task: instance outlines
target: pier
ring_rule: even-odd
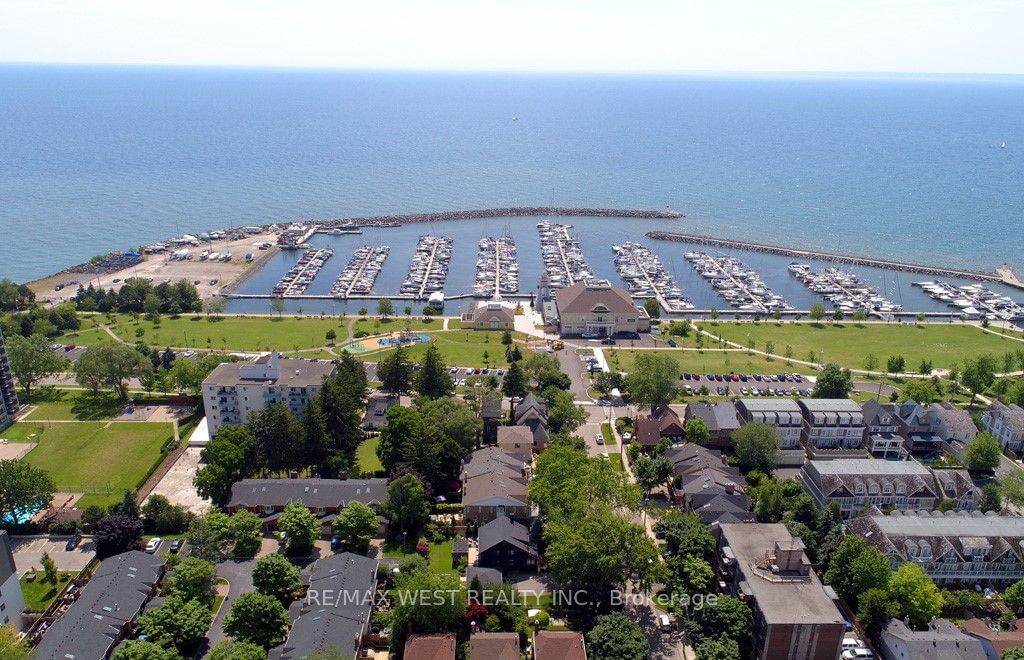
[[[449,237],[443,236],[424,235],[419,237],[414,254],[410,262],[408,273],[400,288],[400,293],[415,293],[419,299],[425,297],[428,293],[439,292],[443,290],[448,274],[448,268],[452,253],[453,240]]]
[[[390,249],[388,246],[377,246],[363,245],[356,249],[351,259],[335,281],[330,292],[332,298],[353,298],[355,294],[370,295],[374,283],[384,261],[387,257]]]
[[[287,272],[273,289],[273,296],[294,297],[305,292],[326,262],[334,254],[332,249],[319,249],[317,250],[307,250],[294,266]]]
[[[632,296],[653,297],[666,312],[680,312],[693,309],[693,305],[682,296],[682,291],[668,273],[660,260],[651,250],[637,243],[628,242],[611,246],[616,255],[614,262],[616,269],[627,284]]]
[[[571,225],[543,221],[536,224],[540,235],[542,255],[548,286],[552,288],[562,288],[592,277],[590,268],[584,258],[580,244],[569,232]]]
[[[478,297],[499,299],[502,295],[519,293],[517,249],[515,241],[509,236],[485,237],[478,242],[477,271],[474,295]]]
[[[700,252],[687,252],[684,256],[691,264],[698,274],[708,280],[715,291],[733,306],[743,311],[752,311],[766,314],[791,308],[783,299],[766,286],[758,274],[747,267],[737,258],[729,256],[714,256]]]
[[[793,248],[783,246],[694,234],[660,231],[648,231],[645,236],[654,239],[681,242],[766,253],[802,259],[820,260],[855,265],[874,267],[898,271],[1001,283],[1011,286],[1024,289],[1024,284],[1005,268],[995,272],[987,272],[931,266],[891,260]]]

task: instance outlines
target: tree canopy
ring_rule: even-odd
[[[0,460],[0,518],[8,518],[15,526],[27,521],[36,511],[50,503],[56,488],[52,479],[48,473],[22,460]]]
[[[45,336],[33,335],[27,338],[19,335],[13,335],[6,340],[7,351],[11,369],[19,384],[23,387],[26,395],[30,395],[32,387],[41,380],[48,377],[68,370],[71,364],[69,360],[51,349],[51,343]]]
[[[852,376],[850,370],[841,368],[837,364],[828,363],[817,376],[812,396],[818,398],[838,399],[847,398],[853,387]]]
[[[598,617],[593,628],[586,635],[587,656],[593,660],[646,660],[650,653],[650,644],[638,624],[623,614],[616,613]]]
[[[991,433],[981,432],[968,442],[964,451],[964,465],[971,470],[993,470],[999,466],[1002,454],[1002,448],[999,442]]]
[[[732,438],[735,449],[735,455],[740,467],[745,470],[758,470],[765,473],[769,473],[775,469],[775,458],[779,448],[778,430],[772,425],[760,422],[755,422],[742,426],[734,432]]]
[[[639,406],[648,406],[652,409],[660,405],[667,404],[673,400],[678,392],[679,365],[671,355],[655,351],[644,351],[636,356],[633,369],[627,377],[626,385],[630,403]]]

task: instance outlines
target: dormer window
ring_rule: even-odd
[[[884,485],[883,483],[882,491],[884,495],[892,495],[893,491],[893,487],[891,483],[885,483]]]
[[[906,486],[902,483],[897,483],[895,487],[895,491],[897,495],[906,495]]]
[[[858,482],[855,486],[855,494],[860,495],[864,495],[865,493],[865,488],[864,484]]]

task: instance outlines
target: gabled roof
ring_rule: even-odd
[[[1024,431],[1024,409],[1015,404],[1007,405],[998,400],[993,400],[987,408],[989,414],[1003,419],[1004,424],[1014,431]]]
[[[687,418],[699,418],[703,420],[711,433],[736,430],[740,427],[735,405],[730,402],[719,402],[714,404],[702,403],[688,404],[686,411]]]
[[[543,630],[537,632],[534,638],[534,660],[586,660],[586,655],[583,634],[573,631],[551,631]]]
[[[546,425],[547,421],[547,402],[537,397],[532,393],[528,393],[523,399],[514,409],[513,419],[516,424],[522,424],[524,419],[535,419],[539,420]]]
[[[536,554],[536,550],[530,545],[529,531],[527,527],[504,516],[500,516],[481,526],[478,531],[479,551],[484,552],[502,543],[506,543],[526,553]]]
[[[411,634],[407,639],[404,651],[404,657],[409,660],[454,660],[456,643],[455,633],[436,633],[434,634]]]
[[[678,414],[668,405],[657,406],[649,415],[638,416],[635,421],[635,429],[634,433],[637,440],[642,446],[656,446],[665,432],[671,430],[675,427],[680,431],[685,430],[682,421]]]
[[[555,291],[554,295],[559,314],[563,317],[567,314],[590,314],[597,308],[603,308],[607,313],[618,314],[639,314],[629,293],[619,287],[589,284],[585,282],[578,282],[570,286]]]
[[[525,484],[503,475],[489,474],[482,474],[464,480],[464,489],[463,502],[464,506],[526,506],[527,498],[527,490]]]
[[[463,460],[463,468],[460,477],[464,482],[482,475],[499,475],[525,484],[527,480],[523,473],[525,465],[522,458],[515,457],[495,446],[488,446],[470,453]]]
[[[7,579],[18,572],[15,565],[11,542],[6,530],[0,530],[0,584],[5,583]]]
[[[497,569],[475,566],[467,567],[467,577],[466,575],[467,584],[471,583],[474,578],[478,578],[482,584],[503,584],[503,573]]]
[[[1019,619],[1015,622],[1013,631],[994,631],[982,620],[975,618],[962,622],[961,629],[970,636],[980,640],[984,640],[991,645],[996,654],[1001,657],[1005,651],[1014,648],[1024,647],[1024,619]]]
[[[469,660],[519,660],[520,656],[519,633],[478,633],[471,636],[470,643]]]
[[[495,419],[503,417],[502,398],[498,396],[483,395],[481,398],[481,417],[484,419]]]
[[[936,619],[930,622],[926,630],[914,631],[901,620],[895,618],[890,620],[881,632],[882,639],[891,638],[898,639],[909,654],[908,660],[923,660],[933,658],[941,658],[945,660],[984,660],[986,655],[981,643],[965,633],[949,621],[944,619]]]
[[[940,403],[933,403],[929,409],[932,416],[936,421],[941,420],[943,425],[947,427],[951,432],[956,433],[962,432],[972,434],[976,434],[978,430],[970,413],[965,410],[959,409],[945,402]]]

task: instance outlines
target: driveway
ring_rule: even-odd
[[[41,570],[41,561],[44,553],[48,553],[60,571],[80,571],[90,562],[95,553],[95,546],[91,536],[83,537],[77,548],[71,551],[65,550],[65,545],[69,537],[40,537],[36,536],[26,537],[11,537],[14,557],[16,568],[19,573],[27,572],[34,567]]]
[[[210,648],[228,637],[224,632],[224,620],[235,599],[244,593],[255,591],[252,579],[252,570],[256,559],[237,560],[233,559],[226,559],[220,561],[216,566],[216,573],[217,577],[226,579],[229,584],[228,593],[207,634]]]
[[[558,360],[561,371],[570,377],[572,384],[571,391],[576,401],[592,401],[587,391],[587,385],[589,381],[589,377],[586,372],[583,363],[573,347],[568,346],[554,353],[554,357]]]
[[[188,447],[181,455],[155,487],[151,493],[165,496],[172,504],[181,506],[198,515],[205,513],[210,507],[210,501],[200,497],[193,484],[193,479],[199,468],[199,457],[202,450],[197,447]]]

